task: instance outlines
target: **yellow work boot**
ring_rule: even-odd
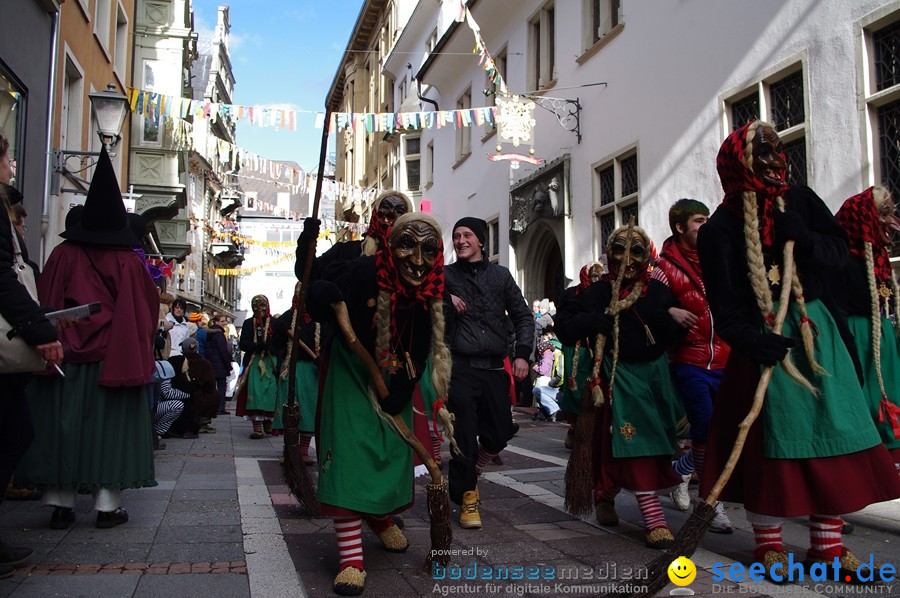
[[[481,529],[482,525],[478,507],[478,494],[477,490],[464,492],[462,503],[460,506],[460,526],[465,529]]]

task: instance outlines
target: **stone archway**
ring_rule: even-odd
[[[551,227],[544,222],[530,229],[526,234],[530,237],[525,253],[525,259],[521,266],[525,283],[523,290],[526,301],[530,308],[532,300],[546,298],[556,302],[566,285],[563,261],[563,252],[556,235]]]

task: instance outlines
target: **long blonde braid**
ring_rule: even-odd
[[[620,300],[618,297],[624,277],[625,268],[622,264],[612,285],[610,303],[604,313],[614,316],[613,331],[613,362],[609,387],[611,397],[618,359],[618,342],[619,314],[633,305],[640,296],[643,285],[640,280],[634,285],[630,294],[625,298]],[[601,333],[595,338],[594,361],[592,372],[592,378],[594,382],[591,391],[595,406],[599,407],[606,401],[601,387],[599,383],[606,342],[606,336]],[[629,220],[626,231],[626,243],[624,255],[629,256],[633,237],[632,233],[635,229],[633,215]],[[622,227],[613,231],[609,238],[609,247],[620,232]],[[642,230],[638,229],[646,241],[650,240]]]
[[[375,338],[375,355],[376,361],[382,369],[382,375],[386,376],[390,374],[391,365],[390,336],[391,310],[390,292],[380,289],[377,294],[375,320],[376,335]]]
[[[431,371],[431,378],[438,398],[442,399],[448,396],[450,379],[452,368],[452,358],[449,349],[444,341],[445,333],[445,321],[443,311],[443,303],[441,299],[430,299],[429,306],[431,313],[432,333],[430,349]],[[451,446],[451,452],[462,455],[455,438],[454,423],[454,416],[442,405],[437,410],[436,414],[444,427]]]
[[[633,306],[641,295],[643,285],[643,281],[637,281],[634,285],[632,290],[626,298],[621,300],[614,300],[611,306],[611,312],[614,318],[613,333],[613,361],[611,369],[610,380],[609,385],[611,398],[612,397],[619,356],[619,334],[620,314],[626,311]]]
[[[820,376],[825,376],[829,373],[820,365],[815,358],[814,333],[811,320],[808,317],[803,288],[798,276],[798,269],[794,267],[791,283],[792,292],[800,314],[800,331],[809,365],[816,374]],[[784,199],[780,196],[776,198],[776,206],[781,212],[785,211]]]
[[[877,381],[883,398],[888,396],[885,387],[882,374],[881,361],[881,312],[879,296],[876,283],[874,264],[873,247],[871,242],[866,241],[864,244],[866,271],[867,279],[869,290],[871,310],[870,318],[871,336],[871,344]]]
[[[752,191],[744,191],[742,195],[743,200],[744,234],[748,267],[748,277],[761,314],[768,330],[770,330],[774,319],[773,300],[767,277],[759,228],[758,206],[756,193]],[[793,380],[813,394],[818,394],[817,390],[796,367],[791,360],[790,351],[781,364],[785,371]],[[753,143],[749,140],[744,149],[743,161],[746,167],[752,170],[753,164]],[[752,140],[758,126],[771,126],[761,121],[756,121],[748,127],[747,139]],[[796,286],[791,282],[796,300],[799,291],[799,301],[802,301],[802,289],[798,278]],[[820,368],[807,347],[807,354],[814,369]],[[784,206],[782,197],[777,197],[776,204],[783,212]],[[807,321],[804,302],[801,308],[801,316]],[[787,280],[781,283],[787,285]],[[803,343],[806,347],[806,338]]]

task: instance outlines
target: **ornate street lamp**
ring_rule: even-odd
[[[97,123],[99,136],[103,144],[109,149],[115,146],[121,139],[121,132],[128,110],[128,100],[126,96],[117,92],[114,85],[109,84],[106,90],[89,94],[92,111]]]

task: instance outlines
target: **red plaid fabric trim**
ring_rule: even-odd
[[[743,213],[743,191],[756,192],[758,205],[762,244],[768,248],[774,243],[774,199],[784,194],[789,187],[785,182],[781,185],[770,187],[757,178],[744,161],[744,151],[747,145],[752,143],[752,139],[746,139],[751,122],[732,132],[722,144],[716,159],[717,169],[725,195],[723,202],[727,208],[742,217]],[[765,199],[760,203],[760,197]]]
[[[836,218],[850,239],[850,252],[865,261],[865,250],[864,245],[867,241],[872,244],[876,281],[889,285],[891,284],[891,267],[888,249],[883,240],[881,225],[873,197],[873,186],[864,191],[847,199],[836,214]]]
[[[376,253],[376,276],[379,289],[386,291],[390,294],[391,302],[391,342],[399,342],[399,331],[397,331],[395,313],[399,300],[403,300],[407,305],[416,301],[422,302],[428,310],[429,299],[443,299],[445,286],[443,245],[441,240],[439,244],[439,251],[433,268],[419,287],[412,289],[403,284],[397,272],[392,252],[387,242],[383,243]]]

